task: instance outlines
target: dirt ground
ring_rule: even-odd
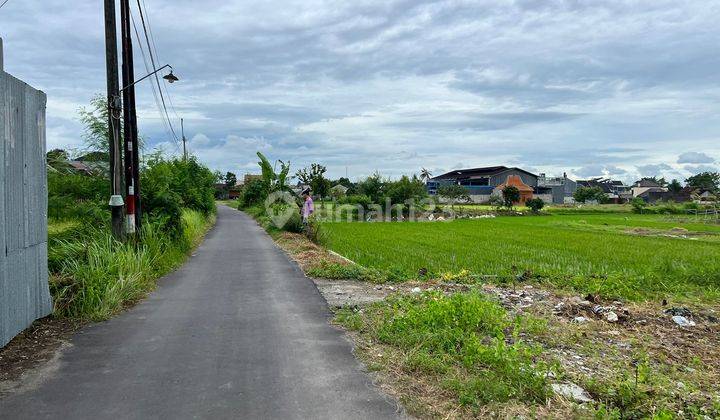
[[[45,364],[54,358],[57,352],[68,340],[72,334],[82,326],[79,321],[67,319],[55,319],[50,316],[36,321],[28,328],[17,336],[4,347],[0,349],[0,397],[5,394],[19,384],[19,379],[25,374]]]

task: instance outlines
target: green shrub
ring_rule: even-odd
[[[96,224],[109,218],[109,211],[108,204],[110,193],[110,185],[107,177],[62,172],[48,171],[48,217],[56,220],[67,219],[82,219],[91,224]]]
[[[647,206],[647,204],[642,198],[638,197],[634,197],[631,201],[632,208],[634,213],[643,213],[643,212]]]
[[[151,222],[157,223],[160,228],[167,232],[174,238],[179,238],[183,233],[183,228],[181,214],[183,208],[194,210],[199,212],[206,216],[215,211],[214,194],[214,183],[215,177],[208,168],[198,163],[194,157],[186,160],[180,159],[165,160],[159,153],[150,156],[146,168],[141,172],[142,202],[143,215]]]
[[[238,208],[243,209],[262,204],[268,196],[268,188],[266,183],[260,179],[254,179],[244,186],[243,191],[239,199]]]
[[[292,214],[282,227],[282,230],[295,233],[299,233],[303,232],[304,227],[302,217],[299,211],[293,211]]]
[[[541,198],[537,197],[526,201],[526,206],[536,213],[540,211],[545,205],[545,203]]]

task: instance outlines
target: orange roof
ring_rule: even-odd
[[[509,186],[513,186],[517,188],[521,192],[534,192],[533,188],[525,184],[522,180],[519,175],[509,175],[504,183],[498,186],[497,188],[502,189]]]

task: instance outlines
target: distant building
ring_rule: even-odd
[[[531,188],[534,196],[542,198],[545,202],[552,202],[552,191],[550,187],[538,187],[538,176],[532,173],[516,167],[495,166],[487,167],[454,170],[432,178],[427,183],[427,190],[429,195],[436,195],[440,186],[456,184],[465,187],[472,202],[477,203],[487,203],[493,194],[498,194],[498,188],[509,181],[509,177],[513,177],[511,182],[515,183],[519,181],[524,185]]]
[[[631,189],[633,197],[639,197],[645,199],[651,196],[656,197],[661,197],[663,193],[668,193],[668,188],[662,185],[651,179],[644,178],[636,182],[633,185]]]
[[[577,180],[577,188],[583,187],[590,188],[598,187],[606,194],[612,202],[621,203],[629,201],[632,197],[631,187],[626,185],[622,181],[609,179],[607,178],[600,177],[587,180]]]
[[[577,189],[578,183],[568,178],[565,172],[562,177],[547,177],[545,173],[541,173],[538,178],[538,187],[550,188],[552,197],[552,203],[559,204],[572,203],[574,200],[573,195]]]

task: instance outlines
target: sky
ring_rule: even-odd
[[[644,175],[684,179],[691,174],[720,167],[720,1],[566,1],[356,0],[350,1],[144,0],[160,63],[171,63],[181,81],[167,87],[171,122],[180,137],[180,117],[184,118],[189,150],[212,169],[242,174],[258,172],[256,151],[291,163],[294,170],[316,161],[327,166],[329,177],[349,176],[353,181],[376,171],[393,178],[426,168],[436,175],[457,168],[505,165],[556,176],[566,172],[573,178],[607,176],[631,182]],[[106,89],[103,16],[101,0],[10,0],[0,11],[0,33],[5,45],[5,70],[48,94],[47,148],[82,149],[82,130],[77,110]],[[148,80],[137,86],[139,127],[148,151],[159,148],[172,155],[181,150],[162,118]],[[146,73],[136,40],[136,75]]]

